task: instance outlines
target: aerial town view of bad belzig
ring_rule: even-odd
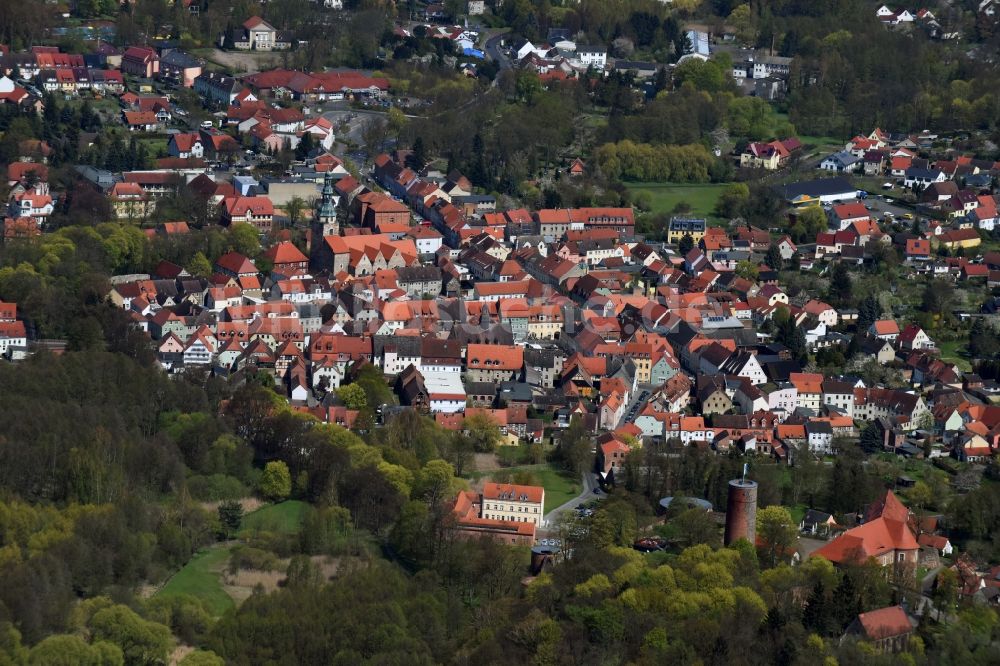
[[[975,666],[1000,665],[1000,0],[537,0],[0,0],[0,424],[0,666]]]

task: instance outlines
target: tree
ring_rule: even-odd
[[[165,663],[172,643],[171,632],[167,627],[161,624],[144,620],[127,606],[121,605],[114,605],[98,611],[90,618],[89,626],[95,639],[99,641],[107,641],[121,648],[126,664],[156,664]]]
[[[482,413],[476,413],[466,418],[463,423],[463,430],[471,440],[475,452],[485,453],[492,452],[501,440],[501,433],[497,424],[488,416]]]
[[[179,666],[225,666],[225,661],[212,651],[204,650],[195,650],[187,655],[179,662]]]
[[[738,262],[735,272],[736,275],[743,278],[754,282],[758,279],[759,273],[758,266],[749,260],[743,260]]]
[[[470,465],[474,458],[475,449],[471,438],[462,432],[454,432],[449,435],[445,435],[444,440],[441,444],[441,452],[444,457],[454,468],[456,475],[460,476],[464,476],[465,472],[470,469]]]
[[[953,611],[957,603],[958,593],[958,576],[955,570],[948,567],[944,567],[939,570],[934,583],[933,593],[932,597],[939,611],[950,613]]]
[[[537,74],[528,69],[521,69],[517,71],[515,83],[515,93],[518,99],[528,106],[532,106],[536,98],[541,93],[542,89],[541,82]]]
[[[388,135],[388,124],[383,118],[376,116],[367,118],[363,125],[361,134],[362,139],[372,153],[377,153],[382,151]],[[413,150],[416,151],[415,145]]]
[[[772,243],[769,247],[768,251],[765,257],[765,263],[774,270],[781,270],[784,262],[781,253],[780,249],[777,244]]]
[[[929,485],[922,480],[918,480],[906,493],[907,497],[910,501],[911,506],[915,509],[917,514],[923,511],[933,500],[933,494]]]
[[[389,109],[387,116],[387,124],[388,130],[391,136],[398,140],[409,121],[404,112],[397,107],[393,107]]]
[[[715,548],[720,544],[720,538],[718,525],[707,511],[697,508],[689,508],[681,513],[671,520],[670,524],[676,531],[676,539],[685,547],[706,544]]]
[[[743,216],[745,207],[750,198],[750,190],[746,183],[732,183],[724,189],[715,207],[715,211],[720,217],[731,218]]]
[[[770,506],[758,511],[757,516],[757,535],[763,543],[763,552],[768,566],[774,567],[794,545],[796,537],[796,528],[788,510],[780,506]]]
[[[295,196],[285,203],[284,207],[285,211],[288,216],[290,224],[294,227],[299,222],[302,212],[306,207],[306,202],[301,197]]]
[[[985,318],[976,318],[970,328],[968,350],[972,357],[976,359],[990,359],[1000,354],[1000,342],[997,337],[996,331],[990,322]]]
[[[213,271],[212,265],[203,253],[198,251],[191,259],[188,263],[187,268],[188,272],[193,276],[206,278],[212,275]]]
[[[356,383],[352,383],[339,387],[336,393],[339,400],[343,404],[349,409],[358,410],[368,406],[367,396],[363,388]]]
[[[728,18],[727,22],[736,28],[737,36],[743,43],[753,44],[755,37],[752,24],[752,16],[749,4],[741,4],[733,9]]]
[[[922,308],[924,311],[932,314],[935,320],[939,320],[950,317],[954,301],[954,288],[950,281],[939,278],[937,278],[928,282],[924,290],[922,297]]]
[[[124,662],[124,656],[120,647],[106,641],[100,641],[92,646],[76,635],[54,635],[46,638],[34,646],[29,652],[27,663],[31,666],[121,666]],[[0,658],[4,653],[0,652]]]
[[[813,242],[817,234],[823,231],[827,226],[827,218],[825,213],[820,206],[808,206],[798,211],[795,221],[795,225],[788,231],[793,235],[793,240],[797,242],[804,241]]]
[[[678,250],[681,256],[686,256],[689,251],[694,247],[694,242],[692,238],[689,234],[684,234],[678,243]]]
[[[806,603],[803,613],[803,626],[807,629],[811,630],[820,635],[826,635],[832,623],[824,583],[820,580],[815,583]]]
[[[832,274],[828,294],[830,299],[834,304],[841,305],[849,304],[852,300],[852,284],[849,271],[845,263],[838,262],[835,266]]]
[[[883,438],[880,427],[874,422],[868,422],[862,429],[860,435],[859,442],[863,450],[868,453],[874,453],[883,449]]]
[[[218,508],[218,514],[220,522],[227,535],[234,533],[240,528],[243,517],[243,508],[241,503],[236,500],[228,500],[221,503]]]
[[[591,469],[593,462],[592,443],[591,438],[580,416],[574,415],[571,420],[569,427],[561,433],[558,445],[558,454],[564,467],[575,474],[580,474]]]
[[[267,463],[259,483],[259,489],[262,495],[270,501],[279,502],[287,498],[291,492],[291,475],[287,464],[282,461],[273,461]]]
[[[419,170],[423,168],[427,161],[427,157],[426,148],[422,137],[417,136],[412,145],[412,152],[406,158],[406,166],[415,170]]]
[[[880,302],[875,294],[871,294],[863,300],[859,306],[857,329],[860,332],[866,331],[873,323],[882,318],[882,307]]]
[[[237,252],[251,258],[255,258],[260,252],[260,239],[258,230],[250,224],[240,222],[232,225],[229,229],[229,244],[233,251]]]

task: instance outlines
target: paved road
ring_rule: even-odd
[[[488,38],[485,43],[485,52],[490,59],[497,62],[501,70],[512,68],[512,64],[509,58],[501,51],[499,43],[505,33],[499,33]]]
[[[552,530],[558,522],[559,518],[567,512],[573,511],[581,505],[593,499],[603,499],[606,495],[602,492],[599,494],[594,494],[594,489],[599,487],[597,480],[597,476],[591,472],[586,472],[582,475],[583,491],[575,498],[554,509],[544,516],[542,531]]]
[[[651,396],[652,387],[639,386],[632,394],[630,402],[627,406],[620,421],[617,425],[618,428],[622,427],[628,423],[633,423],[637,415],[640,413]]]

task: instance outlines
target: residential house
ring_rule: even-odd
[[[262,234],[269,234],[272,230],[274,211],[274,207],[270,199],[265,196],[252,196],[246,197],[236,196],[223,199],[221,223],[225,226],[229,226],[235,223],[246,223],[254,227]]]
[[[161,78],[171,81],[185,88],[192,88],[196,78],[202,74],[202,63],[197,58],[183,51],[175,49],[167,52],[160,59],[159,73]]]
[[[683,237],[688,236],[696,245],[705,235],[707,225],[705,219],[690,219],[686,218],[672,217],[668,224],[667,235],[666,239],[668,243],[678,243]]]
[[[160,59],[155,50],[151,48],[139,46],[131,46],[122,54],[121,69],[122,72],[135,76],[148,79],[159,73]]]

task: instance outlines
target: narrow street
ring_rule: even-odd
[[[583,489],[579,495],[575,498],[554,509],[544,516],[542,527],[543,530],[548,530],[553,528],[558,522],[562,515],[569,511],[573,511],[578,507],[592,499],[603,499],[606,495],[602,492],[596,495],[593,490],[598,488],[597,476],[591,472],[585,472],[582,476]]]

